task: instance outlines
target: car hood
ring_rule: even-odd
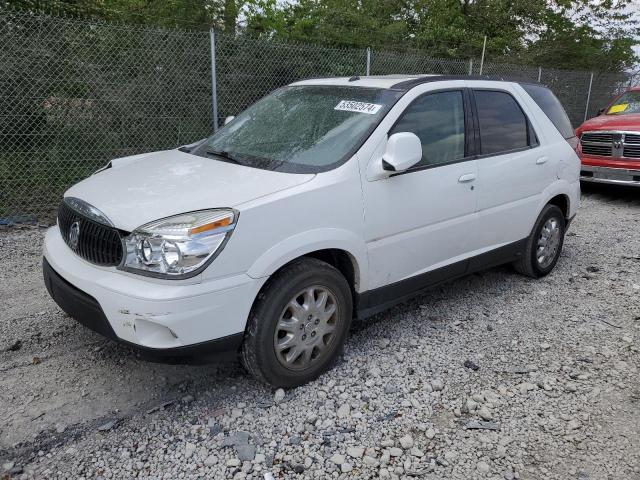
[[[615,130],[636,131],[640,131],[640,114],[628,114],[624,115],[600,115],[584,122],[577,130],[578,135],[584,131],[595,130]]]
[[[193,155],[177,150],[171,150],[116,159],[110,162],[110,167],[78,183],[65,193],[65,197],[77,197],[89,203],[104,213],[117,228],[129,231],[147,223],[164,217],[207,208],[235,207],[248,201],[305,183],[313,178],[314,174],[296,174],[277,172],[248,167]]]

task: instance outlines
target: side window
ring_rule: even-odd
[[[481,155],[495,154],[528,147],[538,144],[535,134],[522,110],[516,101],[509,93],[497,91],[481,90],[474,90],[480,133]]]
[[[549,89],[541,85],[525,84],[520,84],[524,89],[544,112],[552,122],[565,139],[569,139],[575,137],[575,133],[571,123],[561,103]]]
[[[416,165],[417,167],[443,164],[462,159],[465,155],[465,125],[463,96],[462,91],[447,91],[424,95],[418,98],[404,111],[389,134],[401,132],[411,132],[416,134],[421,140],[423,152],[422,160]]]

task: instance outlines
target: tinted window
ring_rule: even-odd
[[[561,134],[567,139],[575,136],[574,130],[566,113],[560,102],[548,88],[539,85],[521,84],[525,90],[543,111],[552,122]]]
[[[424,95],[415,100],[404,112],[390,133],[405,132],[415,133],[421,140],[423,152],[422,160],[416,166],[423,166],[441,164],[463,159],[465,155],[465,128],[463,98],[462,91],[448,91]]]
[[[523,112],[513,97],[506,92],[477,90],[475,93],[481,141],[481,154],[494,154],[528,147],[528,122]]]

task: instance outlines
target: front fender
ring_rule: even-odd
[[[295,259],[315,251],[327,249],[338,249],[347,252],[354,263],[356,291],[365,291],[368,287],[368,263],[365,242],[352,232],[343,229],[333,228],[322,228],[304,232],[284,239],[266,251],[255,261],[247,272],[250,277],[255,278],[270,276],[284,265]]]

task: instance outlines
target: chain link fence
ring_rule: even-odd
[[[635,80],[624,74],[596,73],[545,69],[505,63],[485,63],[481,66],[478,60],[437,59],[419,51],[401,52],[337,48],[227,36],[204,31],[171,30],[154,27],[121,25],[4,10],[0,10],[0,224],[52,222],[62,193],[72,184],[89,175],[112,158],[149,151],[171,148],[203,138],[212,132],[215,117],[219,125],[227,115],[234,115],[272,90],[302,78],[333,76],[430,73],[465,75],[491,75],[547,84],[563,102],[575,126],[582,122],[586,114],[591,117],[616,93]]]

